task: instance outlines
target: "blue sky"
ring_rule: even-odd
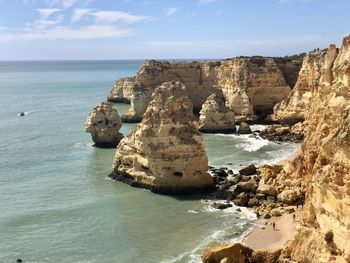
[[[326,47],[331,43],[340,44],[342,36],[350,34],[350,0],[6,0],[0,0],[0,60],[37,60],[60,59],[113,59],[176,58],[223,58],[244,55],[284,55],[298,53],[320,47]]]

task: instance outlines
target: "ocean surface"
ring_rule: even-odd
[[[90,135],[86,133],[83,126],[89,111],[105,99],[115,80],[121,77],[134,75],[143,61],[128,61],[35,62],[0,62],[0,262],[15,262],[19,257],[25,262],[100,262],[104,263],[121,262],[198,262],[203,248],[210,244],[238,240],[255,224],[256,216],[243,207],[242,212],[237,212],[235,207],[222,211],[209,208],[212,200],[206,202],[207,196],[175,197],[158,195],[142,189],[136,189],[122,183],[108,179],[114,153],[114,149],[99,149],[92,146]],[[245,164],[253,163],[258,164],[280,160],[293,153],[299,146],[295,144],[278,144],[244,135],[204,135],[206,149],[211,166],[226,166],[236,170]],[[123,124],[122,131],[126,136],[134,129],[137,124]],[[127,111],[129,105],[119,104],[115,107],[122,113]],[[26,117],[19,117],[18,112],[26,112]],[[255,129],[263,128],[256,125]]]

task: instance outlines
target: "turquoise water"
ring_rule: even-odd
[[[135,74],[142,61],[86,61],[82,62],[0,62],[0,201],[0,262],[15,262],[18,257],[28,262],[198,262],[202,249],[209,244],[239,239],[255,223],[255,216],[245,209],[240,213],[234,208],[223,211],[215,211],[200,196],[181,198],[157,195],[141,189],[135,189],[106,177],[110,171],[114,150],[93,148],[89,134],[85,133],[83,125],[89,111],[106,97],[115,79]],[[288,144],[279,145],[245,136],[221,135],[204,135],[206,147],[211,165],[225,165],[237,169],[244,163],[252,162],[259,163],[275,160],[293,152],[299,146]],[[135,128],[136,124],[124,124],[121,131],[126,135]],[[115,105],[121,113],[127,111],[128,105]],[[16,115],[22,111],[28,113],[24,118]]]

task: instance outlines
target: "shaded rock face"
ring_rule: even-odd
[[[123,85],[121,84],[111,92],[118,95],[113,98],[120,100],[124,98],[130,98],[131,107],[127,115],[122,118],[128,121],[140,120],[145,112],[148,105],[151,100],[151,96],[156,87],[167,81],[180,81],[187,87],[188,95],[194,106],[194,110],[199,112],[207,97],[213,94],[224,95],[226,107],[236,113],[236,120],[241,121],[252,120],[256,118],[256,115],[262,115],[272,113],[273,106],[288,96],[290,89],[284,77],[279,65],[276,64],[273,58],[253,57],[242,57],[212,62],[176,62],[172,63],[165,61],[157,61],[153,60],[147,61],[142,65],[133,81],[132,95],[128,92],[129,88],[126,88],[126,93],[121,91]],[[129,87],[126,83],[124,86]]]
[[[192,102],[188,99],[185,87],[179,82],[167,82],[156,88],[152,96],[152,100],[149,105],[142,121],[134,132],[126,138],[121,141],[116,150],[111,177],[118,180],[128,183],[133,186],[146,188],[158,193],[171,194],[192,193],[213,190],[213,179],[208,173],[208,160],[205,152],[202,138],[194,123],[194,117],[192,111]]]
[[[205,103],[204,103],[200,112],[199,125],[199,130],[202,132],[209,132],[207,133],[216,132],[235,132],[235,114],[233,111],[226,109],[225,102],[224,98],[215,94],[213,94],[208,97]]]
[[[335,59],[337,52],[335,45],[331,45],[327,50],[318,50],[308,53],[305,57],[300,71],[298,79],[294,88],[291,92],[287,99],[284,100],[274,107],[274,119],[283,124],[293,124],[305,120],[305,117],[310,105],[313,92],[317,89],[320,83],[322,74],[325,70],[329,70]]]
[[[124,137],[119,131],[122,125],[121,120],[117,111],[117,110],[112,107],[112,103],[106,102],[102,102],[99,106],[95,107],[92,112],[90,112],[87,119],[85,123],[85,128],[87,132],[91,133],[92,139],[95,143],[95,146],[100,147],[114,148],[120,141]]]
[[[293,172],[301,166],[305,167],[304,177],[307,182],[305,215],[303,221],[303,226],[298,229],[295,237],[288,245],[284,252],[285,256],[289,256],[297,262],[350,262],[350,154],[350,37],[346,37],[340,50],[334,62],[324,67],[320,83],[312,98],[310,110],[306,118],[307,124],[303,149],[303,163],[295,163]],[[328,231],[333,231],[333,239],[326,238]]]

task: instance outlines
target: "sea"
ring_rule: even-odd
[[[201,195],[177,197],[155,194],[143,189],[134,188],[107,178],[112,169],[114,149],[101,149],[93,147],[90,135],[85,132],[84,125],[88,113],[105,98],[117,78],[135,75],[143,60],[123,60],[116,61],[0,61],[0,263],[14,262],[18,259],[27,262],[123,263],[186,262],[200,262],[200,255],[205,247],[218,243],[239,241],[256,223],[256,215],[245,208],[238,209],[234,206],[223,211],[210,208],[215,201],[211,195]],[[301,145],[288,143],[279,144],[247,135],[203,134],[210,165],[238,170],[245,165],[277,162],[294,153]],[[121,131],[126,136],[136,128],[138,124],[123,124]],[[116,104],[119,114],[125,113],[130,105]],[[253,129],[264,129],[262,125],[254,125]],[[24,117],[19,116],[19,112],[26,112]]]

